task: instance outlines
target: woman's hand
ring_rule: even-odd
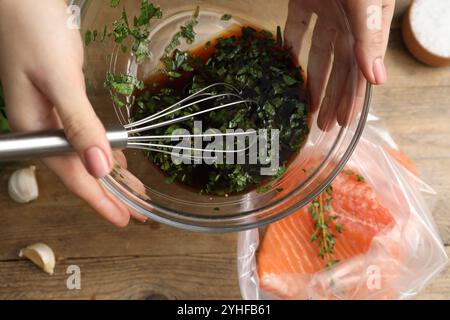
[[[113,155],[102,124],[96,115],[86,95],[83,71],[83,48],[79,31],[70,29],[66,26],[67,18],[65,0],[20,0],[0,0],[0,75],[5,94],[8,118],[13,131],[34,131],[57,128],[64,128],[66,135],[76,150],[78,155],[48,158],[44,161],[59,177],[70,190],[86,201],[105,218],[117,226],[127,226],[131,215],[143,221],[145,218],[131,211],[107,192],[96,179],[106,176],[111,170],[114,162]],[[124,157],[119,155],[121,162],[125,162]]]
[[[308,35],[308,30],[313,14],[318,16],[314,28],[312,46],[309,53],[308,70],[308,82],[311,95],[311,107],[313,111],[319,110],[318,124],[321,129],[326,130],[333,126],[336,120],[341,125],[347,125],[353,109],[361,106],[364,100],[365,86],[364,78],[372,84],[384,84],[387,80],[387,75],[384,63],[384,59],[389,37],[390,26],[395,6],[395,0],[341,0],[342,6],[346,12],[356,41],[354,51],[362,75],[357,83],[353,83],[349,80],[356,77],[350,77],[351,54],[344,42],[346,29],[336,14],[338,8],[335,0],[290,0],[288,18],[285,31],[286,44],[293,48],[294,53],[300,53],[303,46],[303,41]],[[356,98],[353,102],[347,99],[356,91]]]

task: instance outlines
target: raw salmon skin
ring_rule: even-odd
[[[269,296],[285,299],[302,299],[315,298],[308,295],[312,286],[317,293],[317,286],[321,286],[324,293],[320,298],[357,298],[356,292],[368,291],[364,288],[359,288],[362,279],[351,279],[358,276],[357,271],[370,277],[370,269],[362,270],[367,267],[365,259],[360,259],[369,249],[373,242],[375,236],[387,230],[394,222],[391,212],[382,205],[370,185],[358,174],[350,170],[343,170],[332,183],[331,204],[330,214],[337,216],[336,223],[343,225],[342,233],[334,231],[336,235],[334,251],[331,257],[339,261],[333,268],[333,277],[329,277],[330,272],[326,267],[326,261],[319,256],[319,243],[310,241],[314,230],[314,221],[307,206],[288,217],[272,224],[268,227],[261,242],[257,256],[258,275],[260,288]],[[389,243],[381,245],[391,252],[390,259],[398,254],[395,250],[395,245]],[[391,292],[377,291],[373,298],[391,298]],[[338,270],[343,263],[351,263],[354,276],[348,274],[348,269]],[[341,280],[348,282],[354,281],[354,284],[340,283],[338,287],[332,282]],[[339,292],[337,288],[345,288],[345,292]]]

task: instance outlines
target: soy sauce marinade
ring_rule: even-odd
[[[305,140],[309,131],[308,122],[308,98],[302,73],[292,59],[288,48],[283,48],[281,32],[275,37],[269,32],[248,27],[239,27],[223,34],[216,39],[194,50],[187,52],[176,50],[170,56],[162,59],[166,71],[155,75],[146,81],[145,89],[136,95],[136,102],[133,114],[134,120],[138,120],[161,110],[199,90],[215,83],[227,83],[238,89],[240,97],[257,102],[244,107],[225,108],[207,114],[195,120],[202,120],[204,131],[210,128],[219,129],[222,133],[229,129],[280,129],[280,165],[285,164],[299,151]],[[231,194],[251,190],[267,180],[267,176],[260,176],[261,165],[240,165],[228,164],[218,165],[196,164],[174,164],[170,155],[149,151],[148,158],[165,173],[167,183],[177,182],[195,188],[204,193],[219,195]],[[185,121],[168,127],[151,130],[153,135],[162,135],[171,134],[175,129],[184,128],[193,134],[194,121]],[[193,106],[171,115],[175,117],[190,114],[213,105],[206,106]],[[225,88],[219,86],[216,93],[224,93]],[[215,105],[228,102],[218,100]],[[283,172],[283,166],[278,172]]]

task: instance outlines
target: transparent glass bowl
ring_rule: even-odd
[[[167,185],[164,181],[164,175],[152,165],[141,151],[126,150],[127,168],[116,165],[112,173],[103,180],[104,185],[119,199],[138,212],[156,221],[192,231],[217,232],[240,231],[273,222],[290,214],[307,204],[326,188],[345,165],[356,145],[363,130],[368,112],[371,95],[371,86],[365,82],[363,88],[359,87],[361,76],[354,54],[354,40],[344,11],[338,1],[330,1],[325,12],[313,3],[321,1],[304,0],[296,2],[301,8],[303,16],[313,17],[315,28],[313,33],[307,30],[311,25],[301,21],[295,28],[306,28],[298,54],[300,65],[304,68],[307,80],[318,76],[318,68],[310,67],[311,56],[326,47],[332,57],[329,76],[323,78],[323,87],[328,92],[334,92],[333,97],[339,104],[351,102],[352,112],[348,126],[339,126],[335,120],[325,133],[317,127],[317,119],[320,109],[313,112],[310,134],[304,148],[290,165],[284,176],[271,184],[271,189],[263,193],[252,192],[226,197],[203,195],[176,184]],[[103,87],[106,71],[134,74],[144,79],[160,68],[159,59],[165,46],[180,24],[190,17],[196,6],[200,6],[201,12],[196,30],[198,34],[195,45],[213,37],[234,23],[257,26],[275,33],[277,26],[285,29],[288,10],[288,1],[231,1],[227,0],[201,1],[174,0],[170,1],[153,1],[163,9],[164,17],[153,24],[150,48],[154,59],[138,67],[129,54],[124,54],[110,41],[92,44],[86,49],[85,70],[89,97],[99,116],[106,126],[127,123],[128,116],[113,106],[109,92]],[[101,30],[119,17],[121,8],[111,9],[109,0],[78,0],[71,3],[81,7],[81,33],[88,29]],[[122,0],[130,17],[138,13],[140,0]],[[334,79],[346,79],[348,86],[344,91]],[[230,22],[220,20],[224,13],[232,14],[233,18]],[[339,41],[339,53],[335,52],[337,47],[335,41]],[[331,31],[335,36],[329,37]]]

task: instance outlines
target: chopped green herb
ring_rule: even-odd
[[[239,90],[243,98],[258,102],[254,106],[232,110],[218,110],[204,115],[200,120],[210,128],[216,128],[223,132],[227,129],[238,128],[245,130],[252,128],[278,128],[280,132],[280,153],[289,155],[299,149],[308,133],[307,119],[308,115],[306,98],[300,97],[298,87],[304,84],[300,71],[291,60],[288,50],[278,47],[277,39],[270,33],[243,27],[242,31],[243,37],[232,36],[214,40],[215,47],[212,55],[203,61],[196,59],[195,52],[184,52],[170,45],[162,59],[162,72],[170,78],[169,86],[173,87],[174,82],[181,89],[168,92],[151,88],[151,94],[137,96],[136,103],[140,106],[133,118],[139,120],[172,104],[186,97],[187,93],[193,93],[213,83],[226,82]],[[286,171],[286,165],[282,165],[270,179],[259,175],[261,165],[206,165],[202,164],[176,165],[164,154],[148,153],[149,159],[169,176],[176,176],[173,180],[200,187],[201,193],[223,195],[247,190],[253,186],[265,184],[255,191],[262,193],[271,190],[272,186],[267,186],[268,181],[280,178]],[[192,113],[199,110],[200,106],[192,106],[170,116],[174,117]],[[192,131],[192,123],[184,123],[174,126]],[[154,130],[153,134],[171,134],[164,128]],[[179,33],[171,42],[179,40]],[[285,163],[287,159],[283,158],[280,163]],[[161,87],[166,87],[164,82]],[[274,86],[279,90],[273,90]]]
[[[224,14],[221,18],[222,21],[228,21],[232,19],[232,15],[230,14]]]
[[[115,105],[119,107],[126,106],[119,96],[130,96],[137,90],[142,90],[144,87],[144,83],[133,76],[129,75],[116,75],[109,72],[108,71],[104,85],[104,86],[111,91],[112,95],[112,99]]]
[[[273,179],[277,179],[282,177],[285,173],[287,171],[287,167],[284,165],[282,166],[280,166],[273,178]]]
[[[173,176],[167,176],[164,181],[165,181],[166,184],[171,184],[175,181],[176,177],[176,175],[171,175]]]
[[[240,192],[244,190],[250,185],[255,182],[253,178],[249,173],[244,170],[242,166],[237,165],[231,174],[228,175],[229,180],[231,185],[230,186],[230,190],[233,192]]]
[[[113,30],[111,34],[113,37],[115,42],[121,45],[122,45],[123,41],[131,34],[131,31],[129,26],[128,17],[126,12],[124,8],[123,10],[120,19],[113,22]]]
[[[192,58],[188,52],[183,52],[175,48],[181,45],[181,40],[184,39],[188,45],[194,42],[196,34],[194,28],[198,23],[199,7],[197,7],[192,16],[192,18],[186,21],[184,25],[180,27],[180,32],[175,33],[168,45],[166,46],[164,55],[161,59],[164,65],[163,72],[172,78],[177,78],[181,77],[181,72],[186,71],[191,72],[193,68],[190,61]]]
[[[295,79],[288,75],[284,74],[283,77],[284,82],[289,86],[291,86],[297,83],[299,81]]]
[[[162,16],[162,12],[159,7],[157,7],[152,3],[148,1],[142,1],[141,3],[140,14],[139,16],[134,18],[134,26],[137,27],[148,27],[152,19],[160,19]]]
[[[357,181],[360,182],[364,182],[365,180],[365,179],[362,175],[358,174],[356,174]]]
[[[108,37],[113,39],[120,47],[122,52],[125,53],[131,51],[135,57],[137,63],[139,64],[151,56],[149,49],[150,40],[149,37],[150,31],[149,31],[151,20],[162,18],[162,11],[148,0],[141,0],[140,12],[139,15],[133,18],[133,26],[130,25],[128,16],[125,10],[123,8],[120,18],[112,23],[112,30],[109,34],[107,26],[104,28],[101,39],[98,41],[103,42]],[[98,36],[100,33],[96,30],[92,31],[88,29],[85,34],[85,45],[88,46],[93,41],[97,41]],[[126,39],[131,39],[133,43],[130,49],[125,44]],[[111,6],[114,8],[119,5],[120,1],[112,1]]]
[[[10,131],[10,128],[6,117],[6,113],[5,108],[6,110],[6,104],[4,98],[3,90],[1,84],[0,85],[0,133],[6,133]]]
[[[120,0],[111,0],[111,7],[114,8],[118,7],[120,3]]]
[[[6,103],[5,103],[3,91],[1,83],[0,84],[0,134],[9,133],[10,129],[6,114],[5,107],[6,109]],[[0,163],[0,170],[6,165],[1,163]]]

